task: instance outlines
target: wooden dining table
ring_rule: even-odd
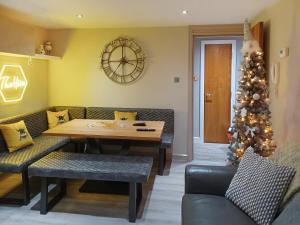
[[[125,140],[132,141],[149,141],[160,142],[165,122],[163,121],[138,121],[116,120],[103,120],[81,119],[75,119],[59,125],[43,132],[43,135],[54,136],[65,136],[73,138],[77,137],[95,139]],[[134,124],[141,124],[142,122],[146,126],[134,126]],[[138,131],[138,129],[148,129],[148,131]]]

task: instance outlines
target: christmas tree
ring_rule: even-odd
[[[235,115],[233,121],[233,127],[231,128],[232,136],[229,147],[230,151],[227,158],[233,163],[237,163],[243,155],[245,151],[248,147],[252,147],[255,152],[263,156],[269,156],[275,150],[276,146],[275,142],[272,139],[273,133],[270,121],[270,117],[269,104],[270,102],[266,77],[266,73],[264,65],[263,53],[257,41],[253,39],[248,21],[246,19],[244,26],[244,39],[242,51],[244,58],[241,67],[241,72],[238,90],[236,94],[236,103],[234,107]]]

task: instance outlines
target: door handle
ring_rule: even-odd
[[[212,102],[212,98],[213,94],[209,92],[208,91],[205,95],[205,102]]]

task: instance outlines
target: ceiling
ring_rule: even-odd
[[[260,11],[276,2],[278,0],[0,0],[0,14],[16,19],[31,23],[47,28],[103,28],[126,27],[146,27],[169,26],[179,26],[208,24],[223,24],[242,23],[246,17],[251,18],[258,14]],[[189,10],[187,15],[181,14],[182,10]],[[75,16],[78,14],[83,14],[83,18],[79,19]]]

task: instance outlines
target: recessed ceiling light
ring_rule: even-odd
[[[83,14],[77,14],[76,16],[78,19],[82,19],[84,17]]]
[[[182,10],[181,14],[183,15],[187,15],[188,14],[188,10]]]

